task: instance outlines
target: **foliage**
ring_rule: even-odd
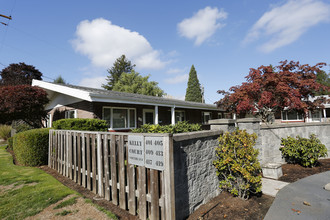
[[[202,102],[202,94],[201,87],[199,81],[197,77],[197,73],[193,64],[190,70],[188,82],[186,91],[185,100],[186,101],[198,102]]]
[[[117,59],[114,63],[112,68],[107,70],[110,75],[106,77],[107,82],[108,80],[107,84],[103,84],[102,87],[105,89],[109,90],[113,90],[113,88],[116,83],[119,79],[122,73],[129,73],[133,71],[135,66],[131,64],[131,61],[127,60],[125,55],[120,56],[122,57],[117,58]]]
[[[179,122],[174,125],[155,125],[147,124],[143,125],[139,128],[135,129],[132,130],[133,133],[172,133],[170,134],[179,133],[183,133],[187,132],[200,131],[201,129],[201,125],[197,124],[189,124],[188,122],[184,121],[183,122]]]
[[[54,83],[61,84],[66,84],[65,80],[63,79],[61,75],[57,77],[54,81]]]
[[[25,123],[22,123],[16,126],[16,133],[22,132],[33,129],[34,128],[29,125]]]
[[[54,129],[65,130],[72,130],[91,131],[106,131],[108,130],[108,126],[106,121],[105,120],[95,119],[87,119],[74,118],[70,119],[64,119],[58,120],[53,122],[53,127]]]
[[[319,71],[321,72],[317,72],[316,77],[316,81],[321,84],[329,88],[330,88],[330,74],[328,74],[324,71]],[[330,95],[330,91],[329,89],[327,90],[321,89],[321,91],[317,92],[316,96],[317,95]]]
[[[3,69],[0,73],[1,76],[0,85],[4,86],[13,85],[31,85],[33,79],[41,80],[42,74],[40,71],[33,66],[32,65],[28,65],[24,63],[20,63],[16,64],[11,64],[7,67]]]
[[[6,151],[4,147],[0,147],[0,185],[4,186],[8,186],[12,185],[13,187],[5,191],[1,191],[0,196],[0,219],[24,219],[29,216],[34,216],[52,204],[57,202],[71,194],[75,194],[74,191],[66,187],[49,174],[47,174],[42,170],[38,168],[19,166],[14,165],[12,156]]]
[[[13,137],[11,137],[7,139],[7,144],[8,142],[7,149],[13,150]]]
[[[48,161],[48,156],[49,134],[49,128],[42,128],[40,129],[35,129],[23,132],[17,133],[19,134],[14,135],[13,147],[14,153],[19,164],[27,166],[35,166],[46,165]]]
[[[134,93],[152,96],[157,96],[161,97],[165,94],[163,90],[158,87],[158,83],[154,81],[148,81],[149,77],[149,76],[142,77],[144,76],[142,76],[138,73],[133,70],[132,69],[131,73],[122,73],[118,81],[114,84],[113,89],[113,91],[116,91],[130,93]]]
[[[46,118],[47,114],[43,107],[50,101],[47,97],[47,93],[41,88],[35,87],[28,85],[18,85],[16,86],[0,86],[0,123],[10,122],[14,120],[22,120],[31,126],[35,128],[42,127],[42,120]]]
[[[217,102],[218,106],[232,113],[241,114],[254,114],[260,117],[266,123],[274,112],[279,112],[285,108],[299,112],[303,112],[307,114],[308,110],[312,110],[318,108],[322,108],[325,101],[325,99],[320,97],[311,102],[310,98],[315,96],[321,89],[329,91],[329,87],[324,86],[316,81],[316,75],[325,64],[323,63],[319,63],[314,66],[304,65],[300,65],[299,62],[292,62],[282,61],[279,66],[275,67],[270,66],[261,66],[257,69],[251,68],[248,76],[246,77],[247,81],[238,86],[232,86],[228,92],[219,89],[218,93],[223,94],[223,98]]]
[[[11,128],[12,130],[11,126],[7,125],[0,125],[0,138],[5,140],[9,140],[7,139],[10,138],[11,134]]]
[[[258,150],[253,148],[257,137],[255,133],[251,135],[244,130],[238,130],[238,129],[231,133],[227,132],[219,137],[219,145],[216,149],[217,160],[213,161],[213,163],[217,170],[217,174],[220,179],[220,188],[228,190],[232,194],[240,198],[245,199],[249,198],[250,193],[257,193],[261,192],[261,168],[257,158],[258,156]]]
[[[288,163],[300,164],[305,167],[312,167],[316,165],[319,158],[327,156],[327,149],[324,144],[322,144],[320,140],[316,138],[315,134],[311,134],[309,139],[307,138],[301,138],[299,135],[295,138],[289,136],[281,139],[281,145],[280,150],[282,153],[282,155]]]

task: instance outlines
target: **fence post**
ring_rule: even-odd
[[[99,196],[103,196],[104,195],[103,188],[103,179],[102,162],[102,152],[101,145],[102,141],[101,138],[101,134],[99,133],[97,133],[97,157],[98,175],[98,192]]]
[[[173,147],[173,137],[170,133],[168,137],[164,137],[164,147],[165,153],[164,151],[165,156],[164,160],[165,164],[164,176],[165,192],[165,206],[166,214],[165,219],[170,220],[174,220],[175,218],[175,195],[174,174],[174,168]]]
[[[53,142],[52,139],[53,139],[52,136],[52,130],[49,130],[49,145],[48,149],[49,147],[48,152],[48,167],[52,168],[51,165],[51,146],[53,146],[52,143]]]

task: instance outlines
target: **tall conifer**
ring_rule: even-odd
[[[201,87],[199,81],[197,77],[197,73],[194,66],[193,64],[190,70],[188,82],[185,98],[186,101],[198,102],[202,102],[202,94]]]

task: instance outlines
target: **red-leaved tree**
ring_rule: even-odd
[[[37,128],[42,126],[42,120],[46,118],[47,113],[43,107],[50,101],[47,97],[47,93],[42,88],[35,87],[28,85],[19,85],[15,86],[0,86],[0,124],[8,123],[14,120],[23,120],[28,124],[32,126]]]
[[[290,110],[295,110],[299,112],[306,113],[310,110],[323,107],[322,103],[326,100],[321,97],[312,102],[311,99],[318,91],[323,90],[329,91],[330,88],[316,82],[316,73],[320,72],[322,67],[326,65],[325,63],[319,63],[314,66],[304,65],[300,65],[299,62],[293,62],[283,61],[276,67],[270,66],[261,66],[257,69],[251,68],[249,74],[246,78],[247,82],[242,83],[240,86],[234,86],[229,89],[229,93],[223,90],[219,90],[218,93],[225,96],[215,104],[231,113],[235,113],[239,115],[252,114],[257,115],[265,122],[271,121],[273,113],[287,108]]]

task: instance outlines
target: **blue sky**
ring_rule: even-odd
[[[153,1],[149,0],[129,1],[113,1],[109,0],[83,1],[1,0],[0,14],[12,16],[12,21],[0,17],[0,22],[8,23],[8,27],[0,24],[0,69],[12,63],[24,62],[34,66],[42,72],[46,81],[51,81],[60,75],[70,84],[97,87],[106,82],[107,70],[117,58],[124,54],[136,65],[136,71],[143,75],[150,75],[150,79],[158,82],[160,87],[169,95],[175,98],[184,98],[190,67],[194,65],[201,83],[205,89],[205,99],[207,103],[213,103],[221,98],[216,90],[227,90],[232,86],[241,84],[251,68],[256,68],[262,65],[276,65],[283,60],[293,60],[305,64],[314,65],[319,62],[330,63],[330,0],[213,0]],[[329,65],[323,69],[329,73]]]

